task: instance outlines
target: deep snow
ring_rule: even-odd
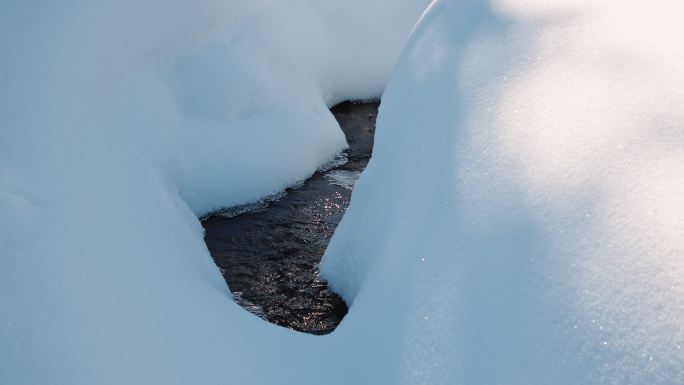
[[[646,5],[638,1],[436,0],[420,21],[392,74],[381,106],[373,161],[358,182],[349,211],[332,242],[321,270],[352,306],[336,333],[323,337],[302,335],[265,323],[235,305],[204,244],[197,216],[215,208],[252,201],[304,178],[346,145],[327,108],[339,100],[379,96],[400,48],[427,1],[208,1],[89,2],[77,0],[68,2],[7,1],[0,3],[0,344],[0,383],[15,384],[509,384],[684,384],[684,220],[684,110],[683,3],[671,0]]]
[[[300,383],[303,361],[322,369],[330,357],[325,344],[263,322],[235,304],[206,248],[197,218],[209,210],[252,201],[303,180],[347,145],[328,107],[343,99],[377,97],[382,91],[397,54],[427,2],[418,0],[387,7],[392,2],[282,1],[125,1],[91,2],[78,0],[69,2],[5,1],[0,3],[0,275],[0,384],[219,384],[231,378],[234,383]],[[309,374],[313,383],[329,376],[317,371]]]
[[[684,384],[684,82],[684,4],[677,0],[648,5],[635,1],[442,1],[434,2],[407,45],[383,97],[376,134],[375,155],[356,186],[349,209],[329,247],[322,266],[324,277],[352,304],[341,335],[356,336],[368,331],[369,355],[382,355],[388,345],[401,352],[401,383],[458,384]]]

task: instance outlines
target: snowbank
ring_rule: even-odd
[[[427,1],[228,1],[209,0],[189,6],[181,1],[74,2],[0,2],[0,317],[0,383],[5,384],[646,384],[684,384],[684,285],[683,116],[684,62],[680,1],[666,0],[647,8],[637,1],[437,0],[423,17],[398,62],[383,98],[373,161],[357,185],[351,207],[331,245],[321,269],[352,306],[336,333],[323,337],[303,335],[265,323],[235,305],[204,244],[197,216],[213,208],[254,200],[305,177],[346,145],[327,107],[339,100],[380,95],[398,51]]]
[[[381,355],[388,345],[401,353],[401,380],[375,383],[456,384],[684,384],[684,109],[684,29],[681,22],[684,6],[676,0],[647,5],[634,1],[436,1],[413,34],[383,97],[373,158],[357,185],[352,203],[327,252],[321,269],[334,287],[353,305],[339,332],[366,342],[368,356]]]
[[[299,383],[304,362],[319,366],[324,344],[260,321],[233,303],[224,281],[206,250],[197,216],[212,209],[258,199],[305,178],[347,145],[327,106],[350,97],[379,97],[402,44],[427,2],[422,0],[389,7],[390,2],[284,1],[132,1],[90,2],[77,0],[66,2],[3,1],[0,5],[0,236],[0,384],[220,384],[230,378],[233,383]],[[316,371],[316,381],[329,375]]]

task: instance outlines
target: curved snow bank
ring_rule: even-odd
[[[0,4],[0,260],[0,384],[220,384],[229,378],[236,383],[303,383],[321,383],[329,376],[323,369],[331,360],[328,345],[264,323],[235,305],[204,244],[196,216],[214,208],[254,200],[304,178],[347,145],[327,106],[350,97],[363,98],[380,95],[394,60],[426,1],[391,2],[335,1],[130,1],[92,2],[77,0],[65,2],[5,1]],[[307,374],[302,361],[322,370]]]
[[[400,380],[376,383],[467,384],[684,384],[684,109],[684,37],[682,1],[671,0],[645,7],[638,1],[436,1],[417,27],[383,96],[373,159],[355,189],[351,206],[325,255],[322,270],[332,286],[354,304],[337,333],[364,341],[365,353],[381,356],[389,346],[401,355],[388,357],[403,362]]]
[[[0,308],[0,383],[15,384],[450,384],[681,384],[683,380],[684,245],[683,156],[684,49],[680,1],[665,0],[647,9],[635,1],[437,1],[425,15],[399,62],[382,103],[374,158],[358,184],[351,207],[331,245],[322,270],[354,306],[336,332],[323,338],[297,334],[262,322],[234,304],[204,245],[196,214],[218,206],[250,200],[304,177],[345,144],[325,106],[343,98],[377,96],[403,39],[425,2],[378,1],[361,7],[362,2],[296,1],[227,2],[210,0],[191,6],[179,1],[42,3],[7,1],[0,3]]]

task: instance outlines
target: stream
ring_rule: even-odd
[[[331,109],[347,138],[349,149],[321,169],[302,184],[252,204],[222,210],[211,214],[201,221],[205,229],[205,241],[212,256],[222,273],[237,303],[252,313],[272,323],[306,333],[327,334],[333,331],[347,313],[347,304],[337,295],[329,291],[325,281],[321,280],[318,269],[321,258],[350,201],[353,186],[370,159],[372,153],[375,124],[379,103],[355,103],[345,102]]]

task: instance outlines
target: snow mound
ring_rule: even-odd
[[[197,217],[215,209],[258,201],[308,177],[346,147],[344,136],[327,107],[347,98],[379,98],[400,48],[428,1],[414,0],[397,5],[390,1],[278,0],[243,1],[210,0],[195,2],[150,0],[84,1],[0,1],[0,256],[0,384],[224,384],[227,378],[236,383],[301,383],[300,363],[310,361],[319,368],[327,346],[262,321],[237,306],[206,248]],[[309,382],[318,383],[329,375],[316,371]]]
[[[380,111],[373,159],[357,184],[350,207],[328,249],[320,270],[352,306],[341,328],[364,346],[366,358],[382,355],[388,345],[403,353],[395,358],[403,363],[399,380],[384,383],[444,384],[684,384],[684,123],[684,51],[683,2],[673,0],[647,6],[637,1],[439,1],[434,2],[415,30],[386,89]]]
[[[684,383],[684,220],[684,110],[684,50],[681,1],[664,0],[648,7],[637,1],[436,0],[423,16],[389,77],[393,64],[427,1],[296,0],[226,1],[101,1],[74,0],[69,2],[0,2],[0,307],[0,383],[5,384],[498,384],[646,384],[671,385]],[[340,100],[378,98],[388,79],[378,123],[374,156],[355,188],[352,204],[329,248],[320,270],[353,306],[335,333],[322,337],[303,335],[267,323],[236,305],[207,251],[197,217],[217,208],[256,202],[306,178],[347,146],[328,108]]]

